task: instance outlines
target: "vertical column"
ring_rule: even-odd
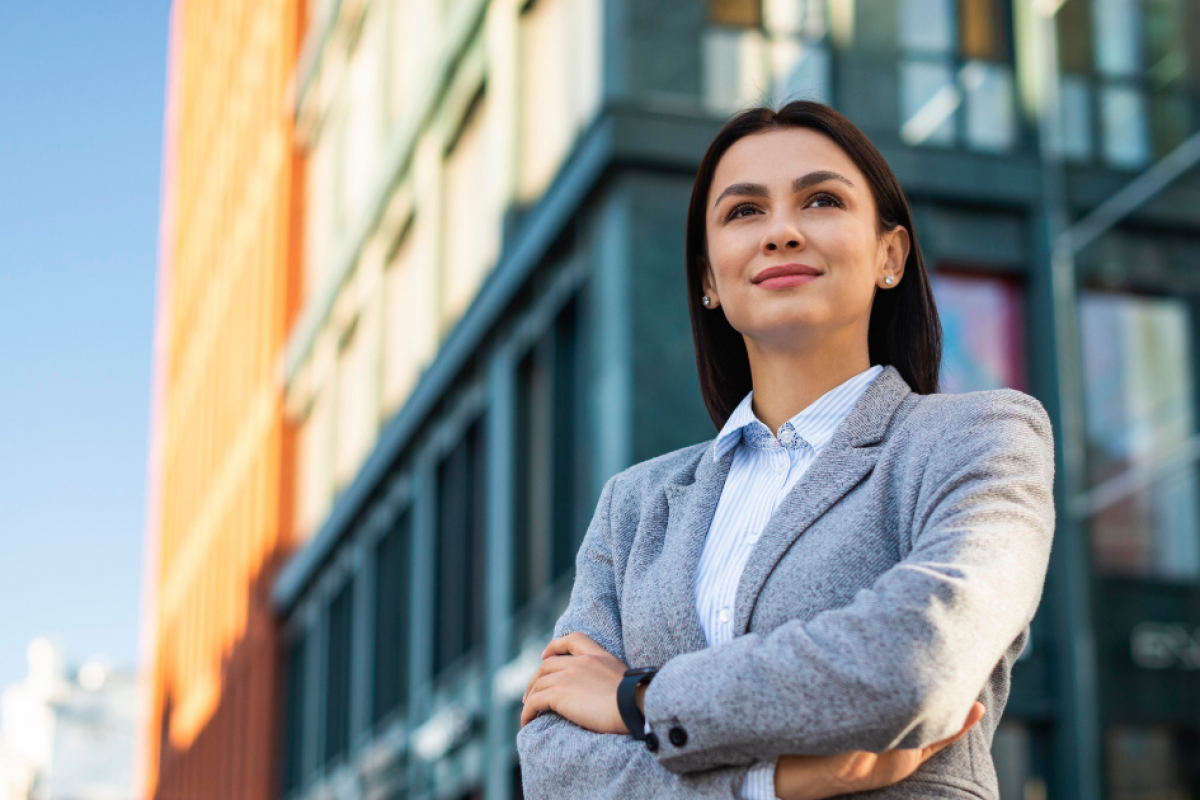
[[[509,699],[495,691],[494,678],[510,657],[512,634],[512,605],[513,503],[514,483],[512,469],[514,446],[514,359],[506,347],[495,355],[489,365],[487,383],[487,465],[486,508],[487,556],[485,580],[487,601],[485,650],[487,683],[485,758],[485,796],[490,800],[510,800],[512,783],[509,778],[512,753],[510,730],[512,713]]]
[[[1021,0],[1016,10],[1031,38],[1030,56],[1038,66],[1037,105],[1043,188],[1032,296],[1032,320],[1050,345],[1035,367],[1041,374],[1048,408],[1055,426],[1057,471],[1055,488],[1058,517],[1048,579],[1048,602],[1055,642],[1055,693],[1058,712],[1054,736],[1055,764],[1051,796],[1076,800],[1097,800],[1101,796],[1095,641],[1093,635],[1086,529],[1072,512],[1073,502],[1082,492],[1084,463],[1083,403],[1074,260],[1063,236],[1069,216],[1060,150],[1061,132],[1056,18],[1053,9],[1032,0]]]
[[[306,632],[305,637],[305,678],[303,690],[304,738],[300,754],[299,787],[304,787],[318,771],[322,762],[323,730],[324,712],[325,656],[327,633],[327,616],[319,591],[314,591],[315,597],[308,601],[304,610]]]
[[[592,280],[593,291],[588,294],[593,304],[589,318],[594,326],[591,339],[594,344],[594,373],[591,415],[595,423],[591,433],[594,457],[592,473],[593,497],[597,497],[608,478],[629,466],[632,452],[632,362],[629,263],[632,199],[627,182],[618,178],[611,192],[602,203],[591,240]]]
[[[429,686],[432,676],[433,644],[436,633],[433,629],[433,614],[436,520],[435,471],[437,450],[435,442],[426,442],[413,464],[412,527],[412,581],[409,608],[409,678],[407,726],[411,732],[425,721],[431,709]],[[425,769],[417,758],[410,758],[408,771],[409,795],[418,795]]]
[[[365,540],[371,538],[360,535],[352,548],[351,563],[353,586],[350,680],[350,708],[349,753],[354,754],[370,736],[371,720],[371,704],[373,691],[372,668],[376,592],[374,585],[374,547],[367,547]]]

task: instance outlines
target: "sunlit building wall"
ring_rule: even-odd
[[[273,586],[283,625],[280,796],[508,799],[521,793],[514,751],[518,700],[570,588],[573,556],[604,479],[627,465],[714,435],[697,392],[681,270],[684,212],[697,162],[722,121],[740,106],[801,96],[829,101],[865,130],[893,166],[910,197],[946,335],[942,389],[953,393],[1014,386],[1044,400],[1058,433],[1084,452],[1081,494],[1059,494],[1059,536],[1045,597],[993,748],[1003,799],[1196,797],[1200,708],[1200,533],[1196,391],[1200,185],[1187,175],[1135,209],[1078,255],[1079,396],[1062,388],[1059,320],[1051,269],[1053,205],[1045,186],[1060,170],[1044,158],[1037,113],[1047,67],[1037,34],[1039,14],[1057,10],[1062,171],[1067,223],[1083,217],[1200,128],[1200,9],[1195,2],[1103,0],[674,0],[333,0],[312,6],[294,79],[298,144],[310,164],[304,206],[304,296],[282,363],[286,418],[299,430],[294,513],[302,546]]]
[[[498,261],[505,226],[513,223],[513,210],[542,196],[581,129],[596,115],[600,97],[601,0],[565,0],[438,3],[374,0],[374,2],[316,2],[297,73],[299,134],[310,164],[305,213],[305,294],[303,312],[289,342],[285,369],[288,409],[299,430],[297,517],[300,532],[311,536],[371,450],[383,422],[399,409]]]
[[[145,798],[267,798],[275,796],[276,643],[274,620],[267,598],[271,578],[289,540],[291,506],[287,475],[289,442],[284,428],[279,370],[287,324],[299,289],[299,162],[294,153],[289,87],[298,48],[301,9],[295,0],[178,0],[173,5],[155,366],[155,414],[151,438],[147,597],[143,614],[150,699],[142,721],[138,781]]]

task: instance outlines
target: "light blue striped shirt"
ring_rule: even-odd
[[[753,414],[751,391],[736,408],[717,437],[713,450],[716,459],[737,448],[702,551],[695,583],[696,607],[709,647],[733,639],[733,617],[737,587],[751,551],[776,509],[828,442],[868,386],[884,369],[877,364],[834,388],[781,426],[777,437]],[[748,773],[740,794],[747,800],[774,800],[774,760],[757,763]]]

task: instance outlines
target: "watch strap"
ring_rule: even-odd
[[[617,689],[617,700],[618,710],[632,738],[639,741],[646,740],[645,725],[645,718],[638,706],[636,700],[638,687],[642,684],[651,680],[657,672],[657,668],[634,668],[626,671]]]

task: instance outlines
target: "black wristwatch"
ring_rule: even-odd
[[[642,684],[650,681],[657,672],[659,668],[650,667],[627,669],[617,689],[617,702],[619,712],[630,734],[635,740],[642,741],[646,740],[647,736],[645,732],[645,717],[639,709],[636,700],[638,687]]]

